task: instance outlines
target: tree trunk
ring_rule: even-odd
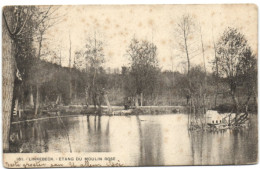
[[[258,89],[254,90],[254,95],[255,109],[257,113],[258,110],[258,97],[257,90]]]
[[[39,114],[38,113],[40,101],[39,98],[40,100],[39,86],[39,84],[37,84],[36,91],[36,95],[35,108],[35,115]]]
[[[60,94],[62,93],[58,94],[55,104],[58,105],[62,102],[62,94]]]
[[[88,102],[89,98],[89,88],[90,87],[86,86],[85,91],[85,102],[87,107],[89,104]]]
[[[97,99],[96,93],[92,92],[92,99],[94,107],[96,110],[97,103],[96,99]]]
[[[2,107],[3,114],[2,118],[3,126],[3,151],[8,153],[9,149],[9,144],[10,126],[11,120],[12,106],[13,94],[15,75],[15,47],[14,43],[10,36],[8,35],[7,28],[3,20],[2,45],[2,74],[3,82],[2,80],[3,85],[2,92],[3,96]]]
[[[37,83],[36,90],[36,94],[35,109],[35,115],[39,114],[38,113],[39,105],[40,104],[39,101],[39,96],[40,98],[39,94],[40,96],[39,89],[39,82],[37,77],[36,81]],[[44,31],[41,31],[40,34],[39,45],[38,54],[38,58],[39,60],[35,63],[38,64],[41,56],[41,50],[43,37]]]
[[[69,51],[69,65],[70,77],[69,81],[70,79],[69,84],[69,95],[70,103],[71,105],[72,97],[72,91],[73,89],[72,84],[73,86],[72,82],[72,78],[71,65],[71,38],[69,33],[69,40],[70,44]]]
[[[29,98],[30,96],[29,101],[30,106],[34,106],[33,94],[32,85],[30,88],[30,93],[29,96],[30,94]]]
[[[203,94],[203,112],[205,115],[206,111],[206,100],[205,102],[206,98],[207,80],[207,75],[206,66],[205,53],[203,41],[202,36],[202,32],[200,27],[201,42],[201,45],[203,57],[204,67],[205,75],[204,79]]]
[[[218,66],[217,51],[215,43],[213,33],[213,29],[212,32],[212,36],[214,48],[215,63],[216,69],[216,82],[215,80],[216,85],[215,98],[215,108],[217,105],[217,100],[219,88],[219,83],[218,85],[219,82],[218,81],[219,73]]]
[[[248,113],[248,107],[249,103],[252,93],[253,92],[249,92],[245,103],[245,113]]]
[[[215,108],[217,107],[217,97],[218,97],[218,89],[217,90],[214,97],[214,105],[215,105]],[[218,87],[217,87],[218,88]]]
[[[239,110],[239,107],[238,100],[235,95],[236,94],[232,94],[232,99],[235,105],[236,112],[240,111]]]
[[[235,124],[237,124],[237,119],[240,112],[239,111],[239,105],[237,97],[236,98],[235,93],[233,90],[231,93],[233,102],[234,102],[236,114],[235,119]]]
[[[74,99],[76,102],[77,98],[77,87],[76,78],[74,81]]]
[[[72,82],[72,76],[70,71],[70,76],[69,89],[69,95],[70,105],[72,101],[72,89],[73,91]]]
[[[138,98],[139,98],[138,95],[136,95],[135,100],[135,107],[139,107]]]
[[[107,94],[104,94],[104,98],[106,102],[108,109],[109,112],[112,112],[112,109],[109,101],[108,96]]]
[[[140,98],[140,102],[142,108],[143,105],[143,93],[141,93]]]

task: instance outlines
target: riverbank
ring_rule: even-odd
[[[82,115],[100,115],[111,116],[132,115],[156,115],[165,114],[182,113],[186,112],[186,107],[184,106],[141,106],[136,108],[130,109],[125,110],[123,106],[111,106],[110,109],[106,106],[101,106],[101,108],[96,108],[92,105],[88,106],[82,105],[71,105],[67,106],[59,106],[56,108],[46,110],[42,110],[39,114],[35,115],[33,109],[28,109],[19,113],[14,114],[13,116],[12,123],[15,123],[23,121],[41,120],[50,118],[63,117]]]

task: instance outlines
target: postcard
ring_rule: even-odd
[[[57,6],[53,5],[35,6],[5,6],[2,10],[2,80],[3,166],[9,168],[81,167],[111,166],[115,167],[132,166],[218,165],[241,165],[258,163],[257,63],[258,47],[258,10],[255,4],[183,5],[165,4],[167,5],[71,5]]]

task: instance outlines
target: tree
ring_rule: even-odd
[[[24,90],[27,86],[26,82],[31,66],[34,64],[32,59],[36,54],[33,43],[39,27],[43,22],[46,18],[45,14],[46,14],[44,7],[28,6],[8,6],[3,9],[2,17],[3,16],[3,69],[3,78],[5,82],[3,85],[3,94],[6,95],[4,100],[3,113],[3,121],[4,131],[3,133],[4,151],[9,151],[9,144],[10,122],[15,100],[20,97],[23,97]]]
[[[200,26],[200,32],[201,46],[203,58],[204,68],[204,72],[205,72],[204,76],[204,80],[203,80],[204,82],[202,86],[202,87],[203,92],[202,90],[203,97],[203,113],[206,114],[206,95],[207,91],[206,93],[207,83],[207,74],[206,67],[205,52],[204,45],[202,35],[202,31]]]
[[[197,42],[196,44],[195,38],[196,26],[193,18],[188,14],[184,14],[180,19],[175,30],[176,36],[178,40],[180,49],[180,51],[185,53],[187,61],[187,68],[188,72],[187,74],[189,87],[188,88],[188,99],[192,101],[192,98],[191,87],[192,89],[190,77],[191,65],[191,58],[198,54],[198,46],[196,46]],[[191,107],[193,103],[189,101],[190,105]],[[203,45],[202,43],[202,48],[204,48]]]
[[[204,98],[206,93],[205,90],[206,90],[205,81],[206,74],[205,69],[199,66],[195,66],[197,67],[192,67],[191,72],[190,71],[191,79],[190,77],[192,87],[191,92],[194,98],[194,104],[196,113],[202,112],[206,113],[204,112],[205,106],[205,98]]]
[[[218,64],[217,51],[215,42],[213,34],[213,29],[212,31],[212,37],[214,49],[214,60],[213,64],[214,63],[213,67],[215,68],[215,73],[214,71],[215,75],[214,73],[215,77],[215,84],[216,86],[215,97],[214,101],[215,105],[216,108],[217,104],[217,100],[219,89],[219,73]]]
[[[73,89],[72,84],[73,86],[72,81],[72,77],[71,68],[75,66],[73,65],[72,67],[71,64],[71,56],[72,58],[71,53],[71,36],[69,32],[69,67],[70,73],[69,78],[70,76],[69,85],[69,90],[70,88],[69,93],[70,103],[72,99],[72,92],[73,94],[72,89],[73,91],[72,87]],[[75,62],[75,59],[74,60]]]
[[[247,41],[243,34],[239,32],[236,28],[232,28],[228,27],[223,33],[218,42],[216,47],[217,49],[217,54],[216,61],[218,62],[218,66],[219,76],[227,79],[227,83],[229,84],[230,94],[232,98],[237,116],[240,112],[242,107],[238,99],[238,86],[245,82],[248,84],[253,81],[247,79],[257,80],[253,76],[253,72],[256,66],[254,65],[256,61],[254,56],[252,53],[251,49],[247,43]],[[248,95],[251,96],[251,94]]]
[[[241,77],[240,83],[242,83],[244,88],[246,89],[246,95],[247,97],[245,103],[242,105],[244,105],[244,109],[246,113],[248,112],[248,108],[249,102],[253,94],[257,99],[257,62],[256,57],[253,53],[251,48],[249,47],[247,47],[243,53],[241,60],[242,63],[240,71]],[[257,100],[255,104],[257,105]]]
[[[13,106],[14,96],[14,91],[15,85],[14,83],[16,78],[22,79],[17,63],[17,57],[22,55],[17,55],[19,45],[21,48],[21,39],[29,41],[23,37],[31,37],[27,35],[32,32],[32,28],[28,21],[30,20],[33,13],[33,8],[31,7],[19,6],[21,7],[13,6],[8,6],[3,9],[2,17],[3,15],[3,60],[2,58],[3,64],[3,97],[5,98],[3,101],[3,148],[4,152],[9,152],[9,143],[10,125]]]
[[[137,39],[133,38],[127,50],[127,54],[130,56],[131,66],[130,74],[131,74],[133,81],[132,86],[135,90],[135,95],[143,95],[152,96],[152,95],[156,88],[157,82],[158,70],[159,72],[157,57],[157,48],[154,44],[144,40],[142,41],[138,41]]]
[[[60,18],[56,16],[54,16],[55,12],[59,9],[51,6],[47,7],[45,7],[37,8],[36,14],[34,15],[36,24],[35,27],[36,31],[35,32],[36,41],[38,44],[38,49],[37,56],[39,61],[41,57],[43,55],[42,52],[42,45],[44,38],[45,33],[46,35],[46,31],[56,24],[58,23]],[[35,100],[37,100],[33,103],[35,103],[35,115],[37,115],[39,110],[40,102],[40,87],[41,83],[37,80],[36,81],[36,96]],[[38,62],[35,63],[38,64]]]
[[[89,78],[90,80],[86,87],[88,89],[88,93],[91,97],[94,105],[96,109],[97,104],[100,108],[101,106],[101,102],[103,95],[103,90],[105,86],[105,80],[102,74],[104,74],[104,68],[103,70],[102,65],[104,62],[104,48],[103,50],[104,43],[100,40],[98,40],[95,33],[93,38],[89,37],[87,40],[84,51],[83,55],[82,52],[76,52],[77,56],[84,56],[86,61],[86,69],[89,73]]]
[[[81,71],[86,71],[86,63],[87,65],[86,60],[84,53],[84,52],[83,50],[79,50],[75,52],[74,55],[74,64],[75,62],[74,66],[75,68]]]
[[[194,22],[191,16],[189,15],[183,15],[179,21],[177,25],[176,32],[178,35],[182,40],[179,44],[181,48],[182,51],[183,49],[186,55],[188,68],[188,75],[189,73],[191,68],[190,59],[190,55],[189,40],[192,38],[190,38],[192,35],[194,26]]]

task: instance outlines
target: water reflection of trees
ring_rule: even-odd
[[[156,123],[150,123],[142,122],[139,117],[140,116],[136,116],[137,120],[138,130],[139,128],[140,152],[139,165],[141,166],[154,165],[163,165],[164,159],[163,161],[162,142],[161,128],[160,124]]]
[[[89,114],[87,117],[86,115],[87,121],[87,140],[88,144],[86,145],[89,145],[93,148],[90,148],[90,151],[93,152],[109,152],[110,150],[110,145],[109,130],[110,126],[109,125],[110,121],[110,117],[107,118],[109,118],[107,122],[103,121],[102,120],[102,116],[100,115],[94,116],[93,120],[94,122],[95,123],[91,123],[91,120]],[[103,132],[102,125],[105,125],[105,128]]]
[[[194,132],[190,132],[189,137],[190,135],[191,147],[191,153],[193,160],[193,165],[202,165],[233,164],[242,164],[247,163],[251,161],[254,162],[257,157],[256,153],[252,155],[252,150],[257,149],[257,144],[255,144],[253,140],[257,137],[257,134],[252,134],[256,131],[252,130],[248,130],[228,130],[209,132],[204,131]]]
[[[46,127],[43,127],[42,121],[34,121],[36,122],[24,123],[20,123],[12,125],[11,130],[10,148],[11,152],[30,153],[35,153],[48,152],[48,135]]]
[[[10,146],[11,152],[35,153],[39,153],[53,151],[63,151],[67,152],[69,147],[71,148],[73,153],[75,151],[77,146],[88,146],[81,149],[81,151],[88,152],[110,152],[110,140],[109,136],[110,128],[110,117],[106,117],[98,116],[86,116],[87,120],[83,120],[86,125],[79,124],[77,120],[76,120],[61,118],[45,120],[33,121],[33,122],[13,124],[11,130],[11,137]],[[87,134],[85,136],[81,135],[77,132],[80,129],[78,128],[86,126],[86,128],[81,128]],[[60,146],[56,147],[54,144],[62,143],[61,142],[65,143]]]

